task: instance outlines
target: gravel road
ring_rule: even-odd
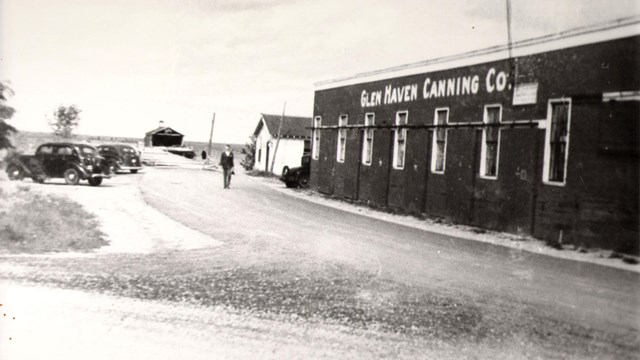
[[[3,319],[0,325],[0,355],[17,354],[35,358],[54,345],[69,342],[69,346],[56,348],[61,357],[174,358],[183,351],[187,358],[633,358],[639,353],[640,274],[587,263],[566,260],[425,231],[333,209],[285,195],[258,180],[238,175],[229,190],[222,189],[220,172],[173,169],[148,169],[145,174],[119,176],[100,188],[29,184],[35,191],[56,192],[88,204],[86,209],[97,214],[112,245],[90,255],[5,256],[0,259],[2,309],[19,315],[13,322]],[[95,343],[92,348],[74,343],[76,332],[82,334],[82,344]],[[9,323],[17,335],[8,343]],[[44,341],[50,331],[60,342]],[[77,331],[68,324],[83,324]],[[33,341],[43,345],[34,350]]]

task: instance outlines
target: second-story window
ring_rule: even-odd
[[[406,139],[408,130],[404,127],[398,127],[395,131],[394,151],[393,164],[394,169],[403,169],[405,160],[406,148]],[[408,111],[403,111],[396,113],[396,118],[395,125],[400,126],[407,125],[408,121]]]
[[[434,130],[432,152],[431,171],[435,173],[444,173],[445,169],[446,155],[447,129],[445,128],[436,127]],[[448,118],[449,112],[448,108],[440,108],[435,110],[434,123],[436,125],[446,125],[448,122]]]
[[[564,185],[566,181],[566,168],[568,156],[570,125],[571,102],[570,99],[551,100],[549,104],[545,145],[543,179],[546,184]]]
[[[374,135],[374,128],[365,128],[364,133],[364,137],[362,159],[362,163],[365,165],[370,165],[372,161],[372,155]],[[375,121],[375,115],[372,113],[366,113],[365,116],[365,121],[364,126],[373,126]]]
[[[348,118],[347,115],[341,115],[339,118],[339,122],[337,150],[337,162],[344,162],[345,158],[346,148],[347,133],[347,129],[342,127],[347,125]]]
[[[492,179],[496,179],[498,174],[499,147],[500,139],[500,127],[496,126],[501,122],[501,105],[492,105],[490,106],[485,106],[483,122],[488,125],[484,127],[483,131],[481,155],[481,160],[480,173],[481,177]]]
[[[320,132],[319,128],[321,125],[321,117],[317,115],[314,119],[313,141],[312,152],[312,158],[317,160],[319,158],[320,142]]]

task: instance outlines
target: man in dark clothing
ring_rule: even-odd
[[[229,145],[225,145],[225,151],[221,154],[220,163],[223,169],[224,184],[224,188],[227,189],[230,187],[231,176],[234,172],[234,166],[233,153],[232,153]]]

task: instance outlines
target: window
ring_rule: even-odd
[[[71,155],[73,152],[72,148],[64,146],[58,148],[56,153],[59,155]]]
[[[447,132],[447,128],[440,128],[437,127],[434,129],[432,151],[431,172],[443,174],[445,169],[446,152]],[[434,123],[436,125],[446,125],[448,122],[449,108],[440,108],[435,110]]]
[[[499,147],[500,139],[500,126],[485,126],[483,130],[481,156],[480,173],[481,177],[493,179],[497,179],[498,171]],[[490,106],[485,106],[483,120],[485,124],[499,124],[501,121],[501,105],[492,105]]]
[[[543,179],[545,183],[560,185],[564,185],[566,180],[566,170],[568,155],[570,121],[571,103],[570,99],[562,99],[558,100],[550,100],[549,102],[545,145]]]
[[[406,148],[406,143],[407,129],[398,127],[395,131],[394,151],[393,166],[396,169],[403,169],[404,167],[405,156]],[[407,125],[408,121],[408,111],[403,111],[396,114],[396,120],[395,124],[399,126]]]
[[[81,153],[84,155],[91,155],[95,154],[95,148],[87,146],[80,146],[79,148]],[[132,152],[132,149],[130,148],[122,148],[124,152],[128,152],[126,153]]]
[[[338,131],[337,157],[337,162],[344,162],[345,158],[346,147],[347,129],[345,128],[339,128]],[[339,118],[339,127],[347,126],[348,119],[347,115],[341,115]]]
[[[374,128],[364,128],[364,137],[362,159],[362,163],[365,165],[370,165],[372,162],[372,154],[374,134]],[[374,113],[367,113],[365,115],[365,119],[364,126],[373,126],[375,123],[375,117]]]
[[[52,154],[53,152],[53,147],[50,145],[44,145],[39,148],[37,152],[43,154]]]
[[[321,117],[317,116],[319,117],[315,117],[314,122],[313,139],[312,154],[312,158],[314,159],[318,159],[319,157],[320,143],[320,132],[319,128],[321,125]]]

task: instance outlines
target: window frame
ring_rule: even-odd
[[[572,100],[569,96],[569,98],[554,98],[548,100],[546,124],[545,128],[545,141],[543,167],[543,176],[542,181],[544,185],[561,186],[566,186],[566,182],[568,174],[568,160],[570,144],[571,130],[571,122]],[[565,156],[563,170],[564,175],[562,181],[549,180],[551,160],[551,136],[553,109],[553,104],[562,104],[564,103],[568,103],[567,118],[567,136],[565,146]]]
[[[394,170],[403,170],[406,162],[406,153],[408,138],[408,129],[404,128],[405,129],[396,128],[394,134],[394,147],[392,165]],[[398,166],[399,145],[398,140],[398,136],[401,130],[404,132],[403,154],[402,165]],[[404,110],[396,112],[395,125],[399,125],[400,114],[406,114],[406,125],[408,125],[409,115],[409,110]]]
[[[495,175],[487,175],[485,171],[487,163],[486,158],[488,148],[486,142],[487,135],[487,131],[490,127],[484,127],[483,129],[481,147],[481,153],[479,175],[482,179],[494,180],[498,180],[499,170],[500,149],[501,137],[501,127],[497,127],[498,130],[496,156],[495,163],[496,161],[496,170]],[[503,109],[502,104],[489,104],[484,106],[483,113],[483,123],[488,125],[488,108],[499,108],[498,124],[502,124],[502,117]]]
[[[432,145],[431,168],[431,173],[436,174],[444,174],[446,169],[446,157],[447,149],[448,133],[448,129],[445,128],[445,133],[443,161],[443,166],[442,170],[436,170],[437,156],[437,148],[438,150],[437,141],[437,134],[438,128],[434,128],[433,135]],[[438,118],[438,111],[446,111],[445,125],[449,125],[449,121],[450,107],[439,107],[434,110],[434,125],[439,125],[437,124]]]
[[[319,159],[320,149],[320,136],[321,134],[319,129],[318,129],[321,125],[322,121],[322,117],[317,115],[314,119],[314,126],[312,144],[312,159],[317,160]]]
[[[347,129],[339,127],[348,125],[348,114],[341,114],[338,118],[338,125],[336,155],[336,161],[339,163],[344,163],[346,158],[347,133]],[[341,140],[343,134],[344,136],[344,144],[341,150]],[[344,124],[341,123],[344,118]],[[340,158],[342,154],[342,159]]]
[[[364,137],[363,136],[362,157],[362,164],[366,166],[371,166],[373,159],[373,150],[375,135],[375,129],[365,128],[363,133]],[[364,122],[365,126],[370,125],[372,126],[375,125],[375,113],[371,112],[365,113]],[[370,131],[371,139],[370,148],[367,147],[367,136]],[[367,152],[371,152],[371,157],[367,163]],[[367,124],[367,120],[370,115],[371,117],[371,124]]]

